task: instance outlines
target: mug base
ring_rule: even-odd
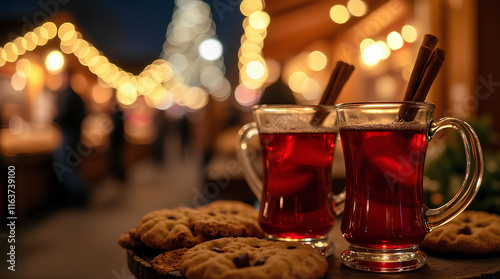
[[[309,238],[299,239],[285,238],[275,237],[272,235],[266,234],[265,239],[273,241],[281,241],[299,243],[308,244],[312,246],[316,249],[320,251],[325,257],[331,256],[333,253],[335,249],[334,243],[328,235],[324,237],[318,238]]]
[[[419,250],[419,246],[416,245],[406,249],[395,249],[381,250],[364,248],[351,245],[348,249],[342,253],[341,258],[343,264],[351,268],[361,270],[375,272],[385,273],[409,271],[417,269],[425,265],[427,256],[423,251]]]

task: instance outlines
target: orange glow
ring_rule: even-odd
[[[98,84],[96,84],[92,89],[92,99],[97,103],[102,104],[107,102],[111,99],[112,95],[112,91],[111,88],[107,87],[104,87]]]
[[[62,89],[63,83],[63,76],[60,74],[52,74],[47,76],[46,83],[47,88],[52,91],[57,91],[61,89]]]
[[[71,87],[75,92],[79,93],[83,93],[87,90],[88,86],[88,82],[86,78],[83,74],[79,73],[74,73],[70,78],[70,83]]]

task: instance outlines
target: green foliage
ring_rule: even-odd
[[[432,207],[436,207],[441,205],[450,200],[455,194],[460,186],[464,177],[466,164],[464,149],[458,133],[454,133],[454,137],[449,137],[446,142],[446,146],[442,152],[434,160],[426,162],[425,171],[425,175],[432,181],[426,180],[434,185],[436,181],[439,186],[437,189],[424,184],[424,199],[427,204]],[[492,117],[482,117],[466,120],[476,132],[483,148],[483,154],[485,167],[483,181],[479,190],[473,202],[469,205],[468,209],[481,210],[500,214],[500,152],[484,149],[487,147],[497,143],[497,135],[492,132]]]

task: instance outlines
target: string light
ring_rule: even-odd
[[[263,56],[262,50],[264,40],[267,34],[267,28],[270,22],[270,17],[267,13],[263,11],[264,2],[260,0],[243,0],[240,5],[240,10],[246,17],[243,22],[244,33],[241,39],[241,45],[239,51],[239,60],[240,84],[235,91],[235,99],[241,105],[246,106],[253,105],[260,97],[261,89],[269,77],[269,70],[266,62]]]
[[[60,41],[60,51],[53,51],[46,57],[46,66],[49,71],[55,73],[63,69],[64,57],[61,52],[74,55],[82,65],[98,77],[98,83],[93,87],[92,92],[93,99],[98,103],[106,102],[110,97],[111,87],[117,90],[116,98],[122,105],[132,105],[142,93],[157,109],[167,109],[174,104],[183,105],[188,105],[190,109],[200,109],[208,103],[210,93],[218,101],[222,101],[228,98],[231,91],[230,84],[224,76],[225,70],[222,58],[222,46],[216,37],[214,25],[211,19],[209,5],[200,0],[177,0],[176,4],[183,13],[182,17],[174,17],[177,25],[185,25],[181,28],[167,33],[167,43],[178,46],[182,43],[192,43],[193,33],[201,34],[195,48],[197,53],[204,61],[199,67],[199,72],[205,72],[203,83],[190,84],[193,73],[188,71],[188,75],[182,75],[173,70],[173,65],[165,59],[158,59],[149,65],[137,76],[123,70],[113,63],[101,52],[85,39],[72,23],[65,22],[58,26],[52,22],[47,22],[22,36],[0,47],[0,68],[9,62],[15,62],[21,56],[57,37]],[[17,91],[25,88],[26,78],[29,74],[30,65],[28,59],[20,59],[16,65],[17,71],[11,80]],[[152,99],[148,96],[155,90],[162,92],[161,97]],[[191,98],[183,96],[189,90]],[[189,62],[183,65],[187,68],[193,63]],[[205,86],[206,90],[199,86]],[[98,93],[103,96],[97,97]]]

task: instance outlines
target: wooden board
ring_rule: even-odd
[[[427,252],[428,256],[426,265],[417,270],[398,273],[384,274],[361,271],[352,269],[342,264],[340,257],[341,253],[348,248],[348,244],[342,236],[340,230],[340,225],[341,219],[337,218],[334,228],[330,236],[335,244],[335,249],[333,255],[327,258],[330,266],[324,279],[337,278],[361,279],[366,278],[372,279],[383,278],[390,278],[419,279],[424,278],[428,279],[435,278],[500,278],[500,253],[482,257],[467,258],[453,257],[438,255]],[[149,263],[156,255],[154,255],[127,250],[129,270],[139,279],[179,279],[184,277],[178,272],[172,272],[166,277],[162,277],[158,276]]]
[[[337,252],[340,249],[336,249],[336,253],[328,258],[328,261],[330,266],[325,278],[386,278],[469,278],[500,278],[500,256],[481,258],[462,259],[438,257],[430,255],[425,266],[415,271],[389,274],[372,273],[362,271],[354,270],[343,265]],[[153,259],[155,255],[148,254],[127,250],[128,267],[133,274],[139,279],[179,279],[184,277],[178,272],[172,272],[166,277],[162,277],[156,274],[149,263]]]

